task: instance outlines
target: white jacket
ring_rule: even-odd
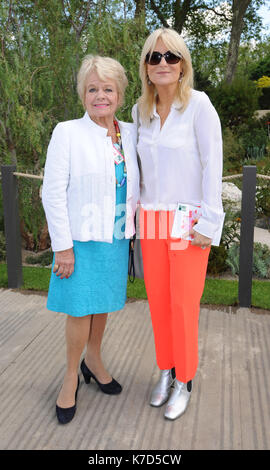
[[[47,220],[53,251],[60,251],[73,247],[73,240],[84,241],[94,240],[112,243],[113,237],[115,215],[121,215],[121,208],[118,214],[115,205],[116,191],[115,170],[111,137],[107,137],[107,129],[103,128],[92,121],[87,112],[82,118],[59,123],[54,130],[48,148],[44,174],[42,193],[42,200]],[[139,175],[136,151],[136,131],[133,124],[119,121],[119,125],[126,162],[127,174],[127,196],[126,201],[125,238],[131,238],[135,232],[134,216],[139,196]]]

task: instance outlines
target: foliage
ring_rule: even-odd
[[[0,110],[0,163],[17,165],[17,170],[28,173],[41,174],[45,163],[46,151],[52,130],[57,122],[81,117],[84,112],[76,91],[76,78],[82,57],[88,53],[112,56],[120,61],[126,69],[129,81],[124,107],[118,112],[119,119],[131,121],[131,109],[140,93],[140,84],[138,74],[138,63],[142,45],[146,34],[145,26],[139,21],[115,21],[105,13],[101,23],[99,16],[102,12],[92,12],[93,21],[85,26],[78,36],[78,24],[70,25],[69,20],[70,16],[64,16],[61,2],[55,1],[45,2],[41,0],[25,2],[21,0],[10,9],[2,10],[3,18],[6,14],[6,23],[1,25],[2,30],[6,29],[2,49],[0,76],[0,91],[1,95]],[[19,184],[20,213],[22,221],[22,235],[26,243],[26,248],[33,250],[41,249],[40,239],[46,228],[46,222],[39,195],[39,183],[23,179]],[[80,2],[70,2],[73,19],[80,10]],[[21,23],[21,30],[16,26]]]
[[[265,221],[265,225],[269,230],[270,228],[270,199],[269,195],[270,187],[270,181],[264,181],[260,180],[260,182],[257,187],[256,190],[256,212],[258,216],[259,217]],[[269,175],[270,177],[270,172]]]
[[[230,207],[226,207],[226,210],[223,230],[222,232],[221,243],[226,249],[227,250],[229,249],[231,245],[240,240],[240,228],[241,218],[240,218],[238,213],[231,210]]]
[[[255,80],[259,80],[264,76],[268,76],[270,68],[270,54],[269,56],[270,49],[270,45],[268,40],[266,43],[262,43],[259,47],[259,58],[258,55],[258,49],[256,52],[256,58],[254,57],[249,67],[249,73],[250,79]]]
[[[239,241],[240,237],[240,227],[241,219],[237,213],[232,211],[228,205],[225,209],[225,217],[221,240],[218,247],[212,245],[209,257],[208,266],[207,270],[208,274],[216,275],[224,272],[228,269],[227,262],[228,251],[231,246],[235,244],[236,241]]]
[[[21,216],[21,234],[25,244],[25,248],[29,250],[38,250],[47,248],[50,243],[48,235],[46,220],[40,196],[40,182],[31,179],[23,178],[18,180],[19,202],[19,212]]]
[[[3,231],[4,233],[4,223],[3,206],[2,193],[2,189],[0,186],[0,232]]]
[[[6,246],[4,233],[0,231],[0,261],[5,261],[6,259]]]
[[[242,75],[247,76],[250,80],[257,81],[264,76],[269,76],[270,66],[270,42],[269,37],[263,40],[256,42],[256,46],[254,48],[254,43],[250,42],[244,44],[240,47],[239,60],[239,68],[241,71]],[[262,88],[262,93],[259,99],[259,109],[270,109],[270,88]]]
[[[270,109],[270,88],[268,87],[262,89],[262,93],[260,97],[259,98],[259,108],[265,110],[263,109],[268,110]]]
[[[258,243],[254,243],[253,258],[253,275],[259,278],[266,279],[270,279],[270,250],[268,246],[264,244]],[[226,262],[229,267],[234,275],[239,275],[239,259],[240,247],[238,243],[235,243],[229,248]]]
[[[224,140],[225,172],[234,171],[247,155],[247,140],[251,127],[241,128],[241,138],[237,131],[239,124],[245,124],[258,106],[254,80],[269,74],[269,40],[259,42],[254,49],[249,45],[243,44],[240,49],[240,69],[246,67],[246,76],[250,79],[238,77],[229,88],[221,81],[225,72],[232,13],[232,0],[215,2],[211,0],[183,2],[172,0],[150,2],[106,0],[95,2],[88,0],[21,0],[15,1],[3,0],[0,4],[0,35],[1,39],[0,62],[0,163],[15,163],[19,171],[41,174],[45,163],[46,151],[52,130],[57,122],[80,117],[84,111],[76,93],[76,78],[82,57],[88,53],[108,55],[119,60],[125,67],[129,81],[124,106],[117,114],[120,119],[131,121],[131,109],[140,94],[138,67],[141,50],[145,38],[151,30],[167,22],[170,26],[183,27],[183,34],[191,51],[194,67],[196,88],[208,92],[220,115],[223,127]],[[22,222],[22,233],[29,249],[40,249],[41,238],[46,236],[46,223],[39,195],[39,183],[20,181],[20,211]],[[252,1],[247,12],[243,34],[243,38],[258,37],[261,27],[257,12],[261,0]],[[252,142],[263,137],[258,129],[252,129]],[[0,231],[3,225],[0,195]],[[139,4],[142,15],[134,15]],[[157,8],[153,9],[154,2]]]
[[[27,256],[26,258],[26,262],[29,264],[39,264],[43,266],[48,266],[52,263],[53,257],[53,252],[50,250],[48,250],[44,252],[37,256]]]
[[[87,35],[84,39],[84,43],[85,51],[95,54],[110,56],[121,62],[126,72],[129,83],[126,92],[124,105],[117,113],[119,119],[131,121],[131,110],[133,106],[140,94],[141,86],[138,73],[138,66],[142,47],[148,32],[143,24],[138,20],[134,21],[118,22],[113,21],[110,16],[103,17],[103,22],[94,22],[88,27]],[[125,52],[123,55],[123,49]]]
[[[4,231],[4,223],[3,206],[2,195],[1,186],[0,188],[0,261],[4,261],[6,258],[6,247]]]
[[[227,269],[226,261],[227,257],[227,252],[225,246],[221,244],[219,247],[213,246],[211,248],[208,261],[207,272],[208,274],[215,275],[222,273]]]
[[[270,107],[270,77],[265,75],[261,77],[256,81],[255,82],[258,88],[262,90],[262,93],[260,97],[259,96],[259,101],[260,109],[269,109]],[[269,62],[269,66],[270,68],[270,64]]]
[[[226,262],[228,267],[230,268],[233,275],[239,274],[239,250],[240,252],[239,244],[234,244],[229,248]]]
[[[256,81],[257,86],[260,88],[266,88],[270,87],[270,77],[265,75],[263,76]]]
[[[256,86],[254,82],[243,77],[236,77],[230,85],[224,81],[214,88],[212,92],[212,100],[217,110],[224,128],[227,127],[234,129],[249,120],[250,118],[258,108],[258,99],[261,92]]]
[[[244,123],[238,127],[237,132],[238,137],[241,144],[245,150],[245,159],[261,160],[265,156],[267,143],[268,142],[267,129],[266,125],[261,120],[254,118],[250,118]]]
[[[224,175],[230,172],[234,173],[238,173],[241,166],[241,163],[245,156],[245,149],[239,139],[236,132],[229,127],[225,127],[223,131],[223,145],[224,167]]]

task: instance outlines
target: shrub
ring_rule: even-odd
[[[221,240],[221,244],[222,246],[223,244],[227,251],[235,242],[239,242],[240,238],[240,226],[241,222],[240,213],[234,212],[228,207],[226,207],[226,210],[224,223]]]
[[[211,96],[213,103],[215,106],[220,117],[223,127],[235,128],[249,119],[254,115],[254,113],[258,108],[258,101],[261,91],[254,82],[244,77],[236,77],[230,85],[226,82],[222,82],[212,91]]]
[[[212,245],[211,250],[209,256],[207,271],[208,274],[216,275],[220,273],[222,273],[227,270],[227,266],[226,262],[227,256],[227,251],[224,245],[221,245],[217,247]]]
[[[47,230],[47,225],[45,215],[40,196],[39,182],[31,180],[27,178],[18,179],[19,203],[19,208],[21,223],[21,235],[24,241],[25,248],[29,250],[36,251],[50,247],[50,242]]]
[[[0,261],[5,261],[6,259],[6,249],[5,238],[4,233],[0,231]]]
[[[4,221],[3,208],[2,191],[0,186],[0,231],[4,231]]]
[[[262,109],[266,109],[266,110],[270,109],[270,88],[263,88],[262,90],[262,94],[259,98],[259,108]]]
[[[48,250],[37,256],[27,256],[26,258],[26,262],[29,264],[39,264],[43,266],[47,266],[51,264],[53,259],[53,252],[50,250]]]
[[[267,117],[260,119],[250,118],[236,128],[226,127],[223,131],[223,143],[224,165],[224,173],[237,172],[241,172],[243,164],[246,164],[248,160],[252,160],[255,164],[266,156],[268,140],[266,121],[267,122]]]
[[[269,195],[270,187],[270,181],[266,182],[264,182],[264,183],[257,186],[256,191],[256,212],[257,216],[264,220],[266,227],[270,228],[270,199]]]
[[[239,236],[240,222],[241,220],[236,213],[232,212],[228,207],[226,210],[224,225],[221,239],[219,247],[213,246],[212,245],[209,257],[207,272],[209,274],[217,275],[218,274],[228,270],[227,260],[228,252],[229,247],[233,244],[241,237]]]
[[[245,150],[245,157],[250,158],[256,160],[263,158],[266,152],[266,147],[268,138],[266,125],[261,122],[263,121],[256,119],[250,119],[245,123],[244,123],[238,128],[237,133],[239,140],[241,144]]]
[[[270,109],[270,77],[266,75],[261,76],[256,82],[257,86],[262,90],[262,94],[259,98],[259,104],[260,109]]]
[[[229,172],[239,171],[242,165],[241,163],[245,156],[245,149],[239,139],[237,135],[228,127],[226,127],[223,132],[223,144],[224,166],[224,172],[225,174]]]
[[[267,245],[263,244],[256,242],[258,243],[254,243],[253,258],[253,267],[252,269],[253,275],[259,278],[266,279],[270,279],[270,249]],[[234,275],[239,275],[239,259],[240,247],[239,243],[236,243],[230,247],[227,254],[227,258],[226,262],[228,266],[231,270]]]

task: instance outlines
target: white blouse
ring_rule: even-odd
[[[142,175],[140,202],[142,207],[147,210],[175,210],[178,202],[201,206],[202,215],[196,226],[196,231],[212,239],[220,232],[218,243],[219,244],[224,217],[221,198],[222,190],[222,176],[223,160],[221,127],[219,117],[208,96],[203,92],[192,90],[191,98],[187,107],[183,113],[179,112],[181,105],[176,102],[172,105],[170,112],[164,124],[160,130],[160,118],[154,106],[152,118],[149,126],[143,125],[139,117],[137,150],[141,161]],[[137,122],[137,110],[135,105],[132,111],[133,121]]]

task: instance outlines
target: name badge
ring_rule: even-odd
[[[115,165],[116,163],[117,165],[123,162],[124,161],[124,157],[123,156],[120,152],[120,151],[117,150],[113,144],[113,153]]]

